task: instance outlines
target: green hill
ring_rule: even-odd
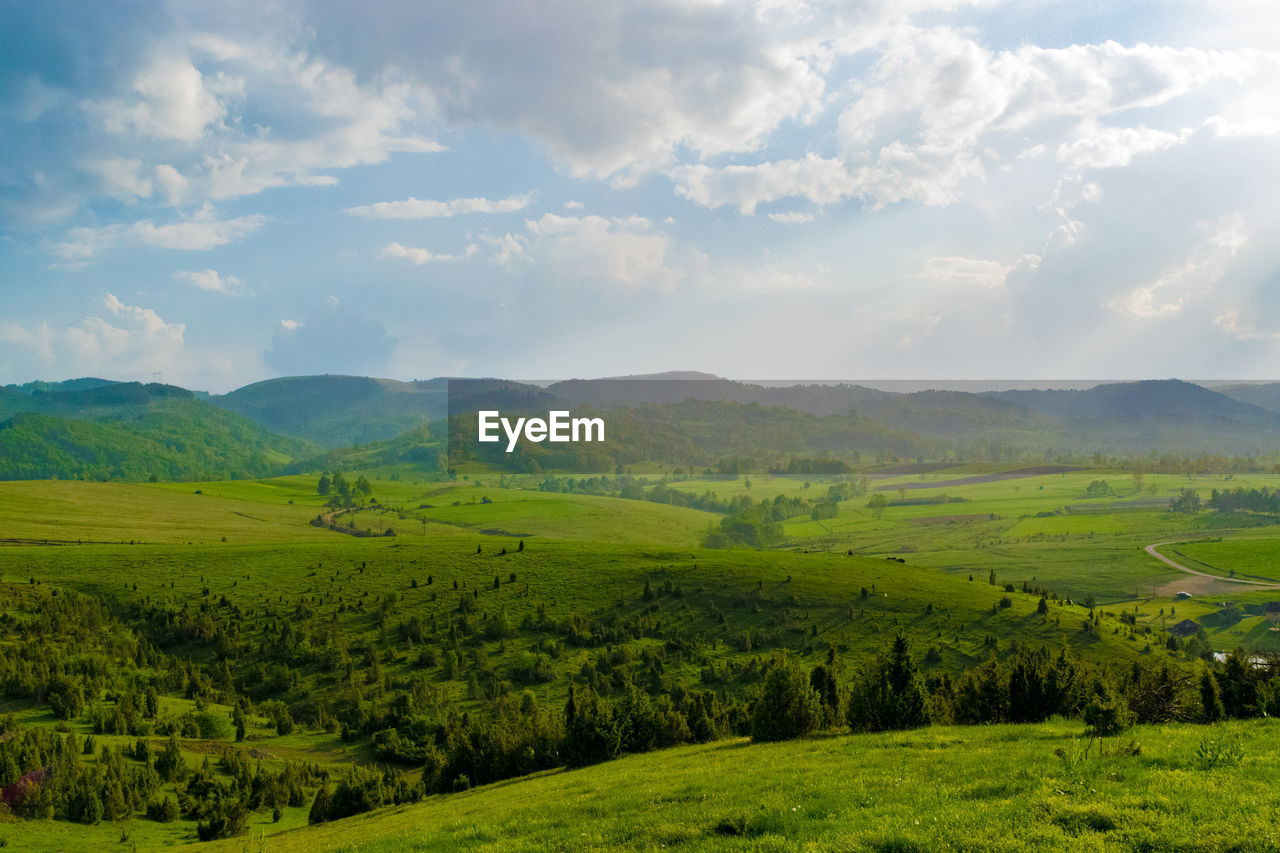
[[[446,413],[447,384],[443,379],[421,382],[409,382],[363,377],[323,375],[274,379],[256,383],[210,399],[213,404],[244,416],[273,431],[309,440],[328,448],[342,447],[384,440],[444,417]]]
[[[18,479],[177,480],[204,480],[261,477],[282,471],[293,458],[315,451],[309,443],[276,435],[239,416],[183,394],[138,394],[139,385],[120,393],[96,397],[85,405],[65,399],[66,394],[55,400],[31,398],[43,412],[19,412],[0,424],[0,479]],[[83,392],[92,396],[121,386],[111,386]]]

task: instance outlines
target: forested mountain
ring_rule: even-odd
[[[565,381],[546,386],[503,380],[431,380],[412,383],[352,376],[289,377],[257,383],[205,401],[177,386],[87,379],[0,387],[0,420],[22,412],[48,416],[9,424],[7,441],[23,443],[0,464],[0,476],[78,476],[135,479],[265,475],[281,469],[409,464],[436,471],[450,430],[455,438],[454,462],[480,459],[509,468],[600,470],[642,462],[658,462],[700,469],[737,457],[756,467],[773,467],[793,457],[833,456],[856,464],[884,458],[1015,460],[1046,454],[1271,453],[1280,438],[1280,414],[1194,384],[1173,380],[1103,384],[1087,390],[1024,390],[978,393],[942,390],[895,393],[852,384],[768,386],[685,373],[615,379]],[[543,415],[554,408],[604,416],[608,424],[606,445],[530,445],[507,455],[504,442],[476,446],[474,411],[492,408],[512,415]],[[55,420],[111,424],[117,431],[95,435],[90,427],[56,424]],[[1233,386],[1232,393],[1250,393],[1264,401],[1266,386]],[[450,397],[464,419],[444,427]]]
[[[887,392],[852,384],[801,384],[778,386],[754,384],[722,379],[703,374],[673,373],[652,376],[590,380],[570,380],[549,385],[546,390],[567,401],[601,407],[647,403],[678,403],[687,399],[754,404],[769,407],[783,407],[817,415],[846,414],[852,409],[860,409],[870,402],[900,396]]]
[[[1113,452],[1158,449],[1245,453],[1269,451],[1280,439],[1280,414],[1237,400],[1199,385],[1177,380],[1152,380],[1105,384],[1086,390],[1007,391],[987,395],[1031,408],[1057,419],[1064,444],[1075,447],[1091,447],[1100,452]]]
[[[276,435],[249,420],[194,398],[190,391],[173,386],[132,383],[103,383],[72,388],[32,389],[26,393],[10,387],[0,399],[0,464],[0,479],[42,479],[47,478],[196,480],[269,476],[284,469],[293,458],[313,454],[316,448],[308,442]]]
[[[330,448],[380,441],[410,430],[431,420],[444,418],[446,412],[447,380],[439,379],[421,382],[406,382],[365,377],[323,375],[273,379],[251,384],[224,395],[211,397],[209,402],[249,418],[272,431],[309,440]]]
[[[1280,382],[1269,382],[1265,383],[1245,383],[1205,386],[1216,392],[1235,400],[1275,412],[1280,412]]]

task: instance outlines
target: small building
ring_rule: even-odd
[[[1173,626],[1171,632],[1175,635],[1183,637],[1194,635],[1200,630],[1201,626],[1196,622],[1190,619],[1184,619]]]

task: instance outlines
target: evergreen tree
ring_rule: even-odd
[[[1205,669],[1200,682],[1200,696],[1202,708],[1202,718],[1204,722],[1211,723],[1216,722],[1224,718],[1226,714],[1217,680],[1211,671]]]
[[[571,685],[565,712],[565,734],[561,750],[565,762],[570,766],[583,766],[608,760],[618,753],[621,738],[613,715],[607,706],[594,691],[588,688],[577,693]]]
[[[928,724],[929,716],[917,669],[904,635],[898,634],[887,656],[880,656],[863,678],[851,697],[849,705],[849,725],[855,730],[877,731],[914,728]]]
[[[822,714],[819,696],[810,685],[810,680],[799,666],[786,655],[776,657],[765,679],[761,694],[754,707],[751,720],[751,738],[757,741],[779,741],[797,738],[814,731],[820,723]]]

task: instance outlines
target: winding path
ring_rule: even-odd
[[[1144,550],[1151,556],[1173,568],[1189,574],[1229,584],[1242,584],[1251,586],[1261,589],[1273,589],[1280,588],[1280,584],[1269,582],[1250,580],[1202,572],[1188,567],[1158,552],[1158,548],[1163,546],[1179,544],[1179,541],[1166,541],[1145,546]]]

